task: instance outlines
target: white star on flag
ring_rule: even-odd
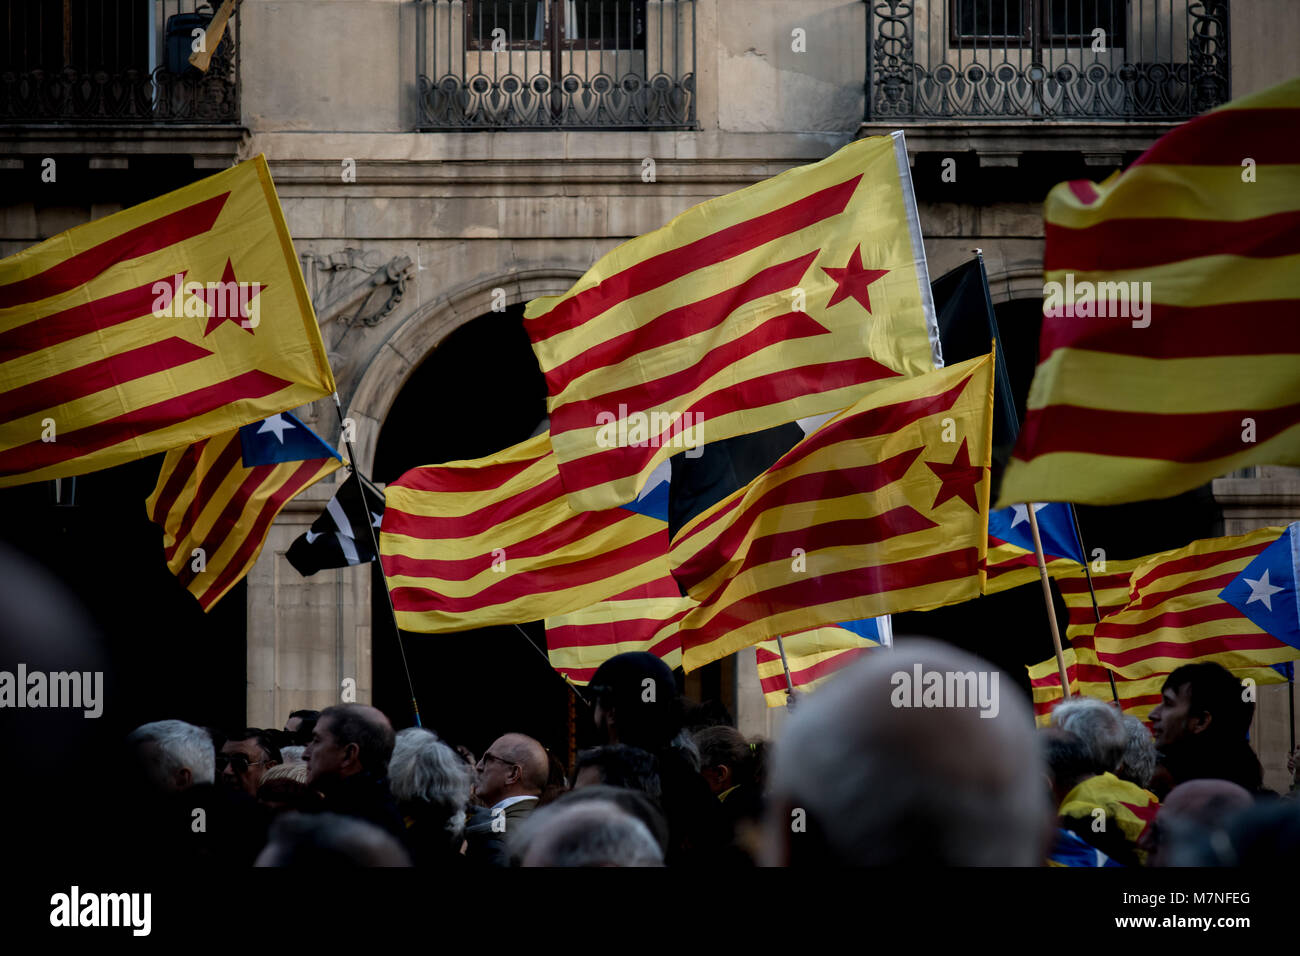
[[[1245,583],[1251,586],[1251,593],[1246,602],[1248,604],[1258,600],[1265,604],[1267,609],[1271,612],[1271,595],[1284,590],[1284,588],[1271,585],[1269,581],[1269,570],[1265,569],[1260,578],[1256,580],[1245,579]]]
[[[277,414],[266,419],[258,430],[257,434],[261,434],[267,432],[272,432],[282,445],[284,441],[283,433],[287,430],[293,429],[294,425],[284,419],[282,414]]]
[[[1028,507],[1024,504],[1012,505],[1014,516],[1010,526],[1013,528],[1018,524],[1028,520]],[[1047,506],[1047,503],[1037,503],[1032,505],[1033,509],[1035,515]]]

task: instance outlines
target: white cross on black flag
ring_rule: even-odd
[[[304,576],[310,576],[323,569],[338,568],[367,563],[375,559],[375,553],[367,523],[374,527],[377,536],[384,508],[384,496],[380,489],[354,472],[344,482],[308,532],[298,537],[288,549],[286,556],[292,565]],[[363,506],[360,482],[364,482],[366,502]]]

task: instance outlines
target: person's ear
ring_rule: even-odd
[[[344,756],[345,762],[359,762],[359,745],[354,743],[350,743],[344,746]]]
[[[1211,713],[1207,712],[1198,716],[1189,714],[1187,722],[1188,730],[1192,733],[1200,733],[1205,731],[1210,725],[1213,719]]]
[[[730,782],[732,775],[730,767],[724,764],[716,768],[720,784],[725,788]]]
[[[175,774],[175,782],[178,790],[188,789],[191,785],[193,781],[193,774],[189,767],[182,767],[177,770]]]

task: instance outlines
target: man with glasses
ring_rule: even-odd
[[[545,749],[537,740],[522,734],[511,733],[498,738],[481,757],[476,767],[475,797],[483,806],[475,811],[466,829],[467,859],[474,863],[487,866],[508,866],[507,838],[537,806],[548,779],[549,763]]]
[[[242,732],[232,735],[222,747],[217,759],[217,771],[223,784],[233,790],[240,790],[255,799],[265,770],[282,762],[280,750],[268,732],[255,728],[246,728]]]

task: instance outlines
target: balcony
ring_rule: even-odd
[[[189,0],[0,0],[0,88],[0,124],[13,126],[86,125],[116,126],[193,124],[234,125],[240,122],[238,74],[238,16],[232,17],[205,73],[188,64],[195,32],[205,28],[214,15],[214,4]]]
[[[420,130],[594,129],[689,129],[697,127],[695,79],[695,0],[416,0],[417,86]]]
[[[997,124],[1033,122],[1079,124],[1160,124],[1187,119],[1227,101],[1229,93],[1228,0],[864,0],[868,5],[866,124]]]

